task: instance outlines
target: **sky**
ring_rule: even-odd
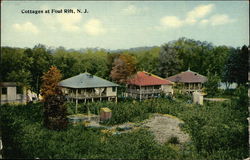
[[[62,46],[68,49],[90,48],[95,47],[109,49],[125,49],[146,46],[159,46],[170,41],[176,40],[181,37],[210,42],[216,46],[221,45],[236,47],[240,47],[245,44],[249,45],[249,1],[244,1],[148,1],[70,1],[2,1],[1,6],[1,46],[20,47],[27,47],[32,48],[38,44],[43,44],[49,47],[57,47]],[[29,10],[41,10],[44,12],[39,14],[23,13]],[[64,13],[64,9],[71,9],[76,13]],[[51,13],[53,9],[60,10],[62,9],[62,13]],[[77,13],[78,8],[83,13]],[[84,13],[86,8],[89,13]],[[45,13],[48,9],[50,13]]]

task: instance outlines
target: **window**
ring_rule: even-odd
[[[112,92],[116,92],[116,87],[112,87]]]
[[[23,91],[21,86],[17,86],[16,91],[17,94],[22,94],[23,92]]]
[[[2,88],[1,94],[2,93],[3,94],[7,94],[7,88]]]

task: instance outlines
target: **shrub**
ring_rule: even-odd
[[[178,137],[176,136],[171,136],[168,141],[168,143],[175,144],[179,144],[180,143]]]

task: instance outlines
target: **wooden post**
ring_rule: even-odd
[[[100,95],[99,93],[100,97],[100,101],[102,101],[102,95],[101,88],[99,88]]]
[[[115,102],[117,103],[117,95],[115,98]]]
[[[90,122],[90,114],[89,105],[87,108],[88,112],[87,110],[88,114],[88,119]]]
[[[75,112],[77,115],[77,111],[78,99],[77,100],[78,89],[76,89],[76,108]]]
[[[142,98],[141,91],[141,87],[140,85],[140,90],[139,95],[140,93],[139,97],[140,95],[140,102]]]

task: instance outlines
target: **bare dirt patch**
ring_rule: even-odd
[[[172,136],[178,137],[179,142],[182,143],[186,142],[190,140],[189,136],[187,133],[183,132],[179,126],[179,124],[184,123],[184,122],[176,117],[170,115],[162,114],[155,114],[149,119],[145,121],[147,122],[143,125],[147,127],[148,127],[150,131],[152,131],[155,136],[155,140],[160,143],[164,143],[168,141]]]

